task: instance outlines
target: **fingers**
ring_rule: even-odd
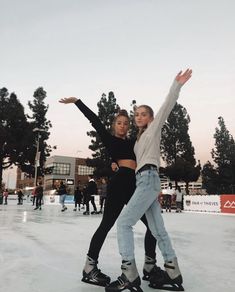
[[[179,75],[179,77],[183,76],[188,77],[186,76],[191,76],[192,74],[192,69],[187,69],[187,71],[186,69],[184,73],[182,73],[182,69],[177,75],[177,78]]]
[[[181,76],[182,70],[177,74],[176,78]]]
[[[186,81],[190,79],[192,75],[192,70],[191,69],[188,69],[184,72],[183,76],[184,76]]]
[[[182,73],[182,71],[179,72],[176,77],[176,80],[183,82],[185,81],[185,82],[191,78],[192,74],[192,69],[187,68],[189,69],[185,70],[186,71]]]
[[[70,98],[63,98],[58,101],[61,103],[69,103],[70,102]]]
[[[61,103],[67,104],[70,103],[75,103],[77,100],[77,98],[73,97],[69,97],[67,98],[63,98],[58,101]]]

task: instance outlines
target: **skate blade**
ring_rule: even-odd
[[[145,292],[140,288],[142,287],[128,287],[124,288],[124,290],[123,289],[119,291],[123,291],[126,290],[124,291],[128,290],[132,292]],[[107,286],[106,288],[105,286],[105,292],[115,292],[117,291],[116,287],[111,287]]]
[[[85,283],[97,286],[106,287],[108,284],[109,286],[109,283],[105,283],[95,282],[88,280],[84,278],[82,278],[81,281]]]
[[[184,289],[182,285],[179,286],[175,284],[173,284],[170,286],[162,286],[151,283],[148,286],[154,289],[164,290],[169,291],[184,291]]]

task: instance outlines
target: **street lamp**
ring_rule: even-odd
[[[39,159],[40,161],[40,157],[38,157],[39,155],[39,142],[41,137],[40,132],[45,132],[45,130],[39,128],[35,128],[34,127],[33,132],[37,132],[38,134],[36,144],[36,148],[35,163],[35,172],[34,185],[36,188],[37,182],[37,169],[38,165],[37,164]]]

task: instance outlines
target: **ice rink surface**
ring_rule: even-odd
[[[0,292],[102,292],[105,288],[89,285],[81,282],[81,274],[91,237],[99,224],[102,215],[83,216],[81,212],[73,212],[73,206],[69,206],[67,211],[62,213],[59,206],[43,206],[43,209],[34,211],[30,203],[18,206],[15,201],[6,206],[0,204]],[[169,233],[176,251],[180,267],[184,280],[185,291],[192,292],[235,292],[235,216],[197,213],[185,213],[177,214],[173,212],[163,214],[166,227]],[[114,226],[107,237],[99,258],[99,267],[114,280],[120,275],[120,265],[121,261],[118,251],[116,237],[116,227]],[[141,277],[144,257],[143,239],[146,227],[139,221],[134,229],[135,233],[135,250],[137,264]],[[144,292],[159,291],[148,287],[147,282],[143,281],[141,286]],[[158,265],[163,266],[163,260],[159,250],[157,250]]]

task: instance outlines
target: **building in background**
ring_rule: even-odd
[[[44,190],[49,191],[55,189],[59,186],[60,181],[62,181],[67,185],[70,192],[72,194],[79,183],[82,187],[87,183],[88,179],[88,175],[93,174],[94,168],[87,166],[85,158],[81,158],[65,156],[59,156],[55,155],[48,158],[45,164],[46,173],[44,178],[37,178],[43,180],[44,184]],[[23,189],[34,186],[34,179],[29,177],[18,168],[17,171],[17,177],[16,188],[21,188]],[[206,193],[202,189],[202,180],[200,176],[197,182],[190,182],[189,185],[190,194]],[[164,175],[160,175],[161,182],[161,186],[162,190],[166,189],[171,181],[174,189],[175,185],[175,182],[170,180],[166,177]],[[184,191],[187,185],[183,182],[178,182],[178,184]]]
[[[94,168],[90,167],[86,165],[86,158],[81,158],[65,156],[51,156],[46,160],[45,167],[46,173],[43,178],[38,177],[38,180],[43,180],[44,187],[45,191],[56,189],[61,181],[68,185],[68,189],[72,195],[78,184],[82,185],[86,184],[88,179],[88,175],[93,174]],[[17,169],[16,188],[26,189],[34,186],[34,179],[21,171],[19,167]]]
[[[47,159],[45,166],[47,174],[45,174],[44,179],[44,187],[45,191],[46,191],[58,188],[60,181],[62,181],[68,186],[69,192],[73,194],[76,187],[79,183],[82,186],[87,183],[88,179],[88,175],[92,175],[95,169],[86,165],[86,158],[80,158],[64,156],[52,156]]]

